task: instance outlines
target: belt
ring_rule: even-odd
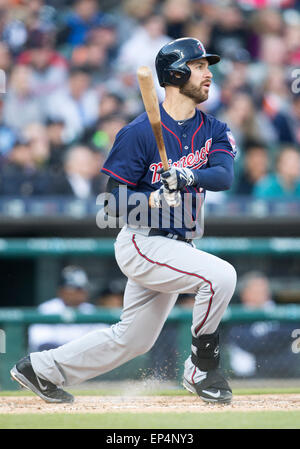
[[[173,234],[159,229],[151,228],[148,234],[148,236],[163,236],[172,239],[186,242],[187,243],[191,243],[192,241],[192,239],[188,239],[181,236],[177,234]]]

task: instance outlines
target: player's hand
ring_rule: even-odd
[[[162,207],[162,201],[164,197],[164,199],[170,207],[178,207],[181,203],[181,196],[179,191],[175,191],[171,192],[163,186],[157,190],[151,193],[149,200],[149,204],[151,208],[157,208]]]
[[[181,196],[179,191],[170,192],[169,190],[164,187],[163,194],[165,199],[167,203],[170,207],[178,207],[181,203]]]
[[[185,187],[194,185],[195,180],[194,175],[192,170],[187,168],[179,168],[173,167],[168,170],[161,173],[161,180],[167,190],[170,192],[181,190]]]

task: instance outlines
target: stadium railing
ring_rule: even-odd
[[[5,348],[5,352],[0,353],[0,388],[4,390],[12,390],[18,388],[17,384],[10,379],[9,371],[16,361],[27,354],[28,349],[27,336],[27,329],[30,324],[39,323],[55,324],[64,323],[104,323],[111,324],[115,323],[119,320],[121,311],[118,309],[99,309],[96,313],[86,314],[79,313],[74,309],[68,309],[65,314],[59,315],[43,315],[37,312],[36,308],[2,308],[0,311],[0,327],[2,331],[2,337],[5,338],[5,345],[2,343],[2,352]],[[237,305],[229,306],[223,318],[221,324],[230,325],[237,323],[248,323],[270,321],[275,321],[293,323],[296,327],[300,328],[300,305],[291,305],[277,306],[271,310],[247,310],[241,306]],[[172,323],[177,325],[177,341],[178,341],[176,366],[177,366],[175,379],[179,382],[181,381],[184,361],[190,352],[191,336],[190,330],[192,319],[192,310],[176,307],[171,312],[167,320],[167,325]],[[136,364],[136,360],[128,362],[128,372],[135,376],[137,370],[148,366],[147,363]],[[145,362],[147,362],[147,354],[139,357]],[[300,367],[300,346],[299,348],[299,365]],[[165,349],[168,354],[168,344]],[[276,350],[276,341],[273,344]]]
[[[22,257],[59,256],[73,255],[76,256],[114,256],[114,239],[106,238],[0,238],[0,257],[14,257],[12,258]],[[289,238],[277,237],[269,238],[259,237],[255,238],[231,237],[218,238],[212,237],[207,237],[204,239],[195,241],[197,248],[214,254],[241,255],[270,255],[273,257],[280,257],[284,255],[300,255],[300,238]]]

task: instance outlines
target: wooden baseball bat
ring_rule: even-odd
[[[163,137],[161,123],[161,119],[159,105],[157,96],[152,75],[150,68],[146,66],[140,66],[137,72],[137,75],[141,93],[144,105],[153,131],[158,148],[163,167],[165,171],[169,169],[169,165],[165,147]]]

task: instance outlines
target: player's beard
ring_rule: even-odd
[[[207,100],[208,98],[208,91],[204,92],[201,85],[200,86],[196,86],[188,81],[188,82],[179,88],[179,92],[184,95],[191,99],[197,104],[201,103]]]

